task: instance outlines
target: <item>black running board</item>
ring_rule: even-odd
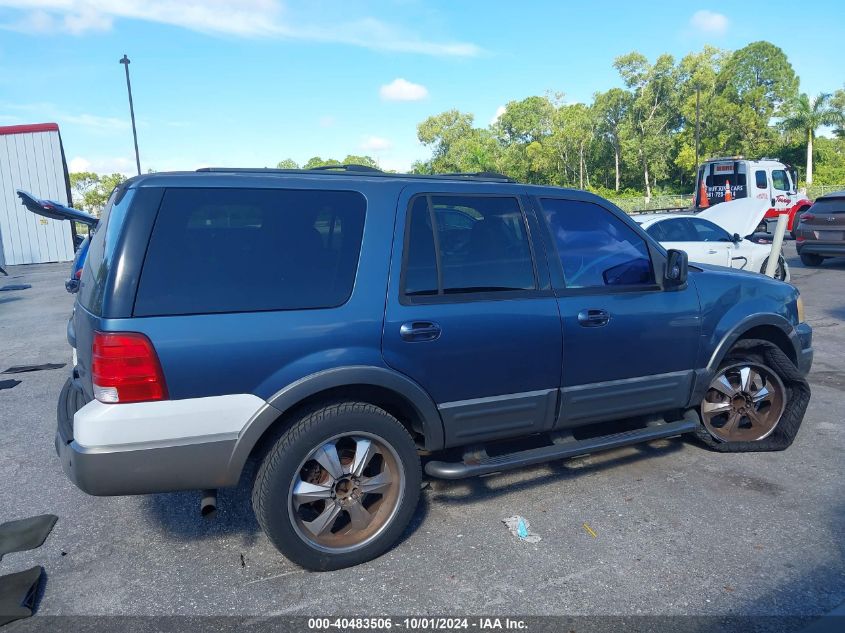
[[[491,457],[486,457],[473,463],[432,461],[426,464],[425,471],[430,476],[447,479],[458,479],[515,469],[555,460],[586,455],[592,453],[679,435],[697,430],[701,424],[696,420],[687,419],[584,440],[572,441]]]

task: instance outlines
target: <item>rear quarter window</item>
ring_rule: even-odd
[[[166,190],[152,233],[140,280],[134,311],[135,316],[148,316],[324,308],[337,307],[347,301],[353,289],[362,239],[366,204],[364,197],[358,192],[272,189],[178,189]]]
[[[97,227],[91,235],[90,242],[83,269],[83,274],[78,295],[79,304],[93,314],[98,316],[102,314],[106,285],[110,275],[115,248],[133,196],[133,191],[119,188],[113,192],[103,210]]]

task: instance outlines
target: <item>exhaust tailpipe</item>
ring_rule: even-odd
[[[217,489],[206,489],[201,492],[200,510],[201,516],[206,519],[213,519],[217,513]]]

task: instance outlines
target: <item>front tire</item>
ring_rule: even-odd
[[[800,259],[803,265],[810,267],[818,266],[822,264],[824,258],[820,255],[809,253],[800,253]]]
[[[412,517],[418,501],[421,479],[420,461],[412,438],[397,419],[374,405],[357,402],[344,402],[322,407],[305,414],[280,437],[262,462],[253,488],[252,503],[258,522],[276,548],[292,561],[310,570],[334,570],[366,562],[382,554],[399,538]]]
[[[792,444],[803,420],[810,396],[809,385],[790,359],[777,347],[767,341],[747,340],[738,343],[730,352],[717,371],[707,390],[700,406],[702,425],[696,433],[698,439],[712,449],[719,452],[755,452],[784,450]]]
[[[778,263],[775,271],[774,278],[778,280],[785,281],[787,276],[786,271],[786,264],[784,259],[781,255],[778,259]],[[760,272],[761,274],[765,275],[768,262],[768,257],[766,257],[762,265]]]

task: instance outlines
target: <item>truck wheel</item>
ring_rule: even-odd
[[[281,436],[265,457],[257,474],[252,493],[253,508],[259,523],[273,544],[290,560],[310,570],[332,570],[360,564],[379,556],[398,539],[409,522],[418,502],[421,479],[420,461],[412,438],[398,420],[377,406],[358,402],[344,402],[322,407],[305,415]]]
[[[766,341],[748,340],[739,342],[729,353],[712,380],[700,406],[702,426],[696,433],[698,439],[712,449],[721,452],[748,452],[784,450],[791,445],[803,420],[810,396],[809,384],[790,360],[779,348]]]
[[[800,258],[801,262],[806,266],[813,267],[818,266],[822,264],[824,258],[820,255],[808,253],[801,253]]]

